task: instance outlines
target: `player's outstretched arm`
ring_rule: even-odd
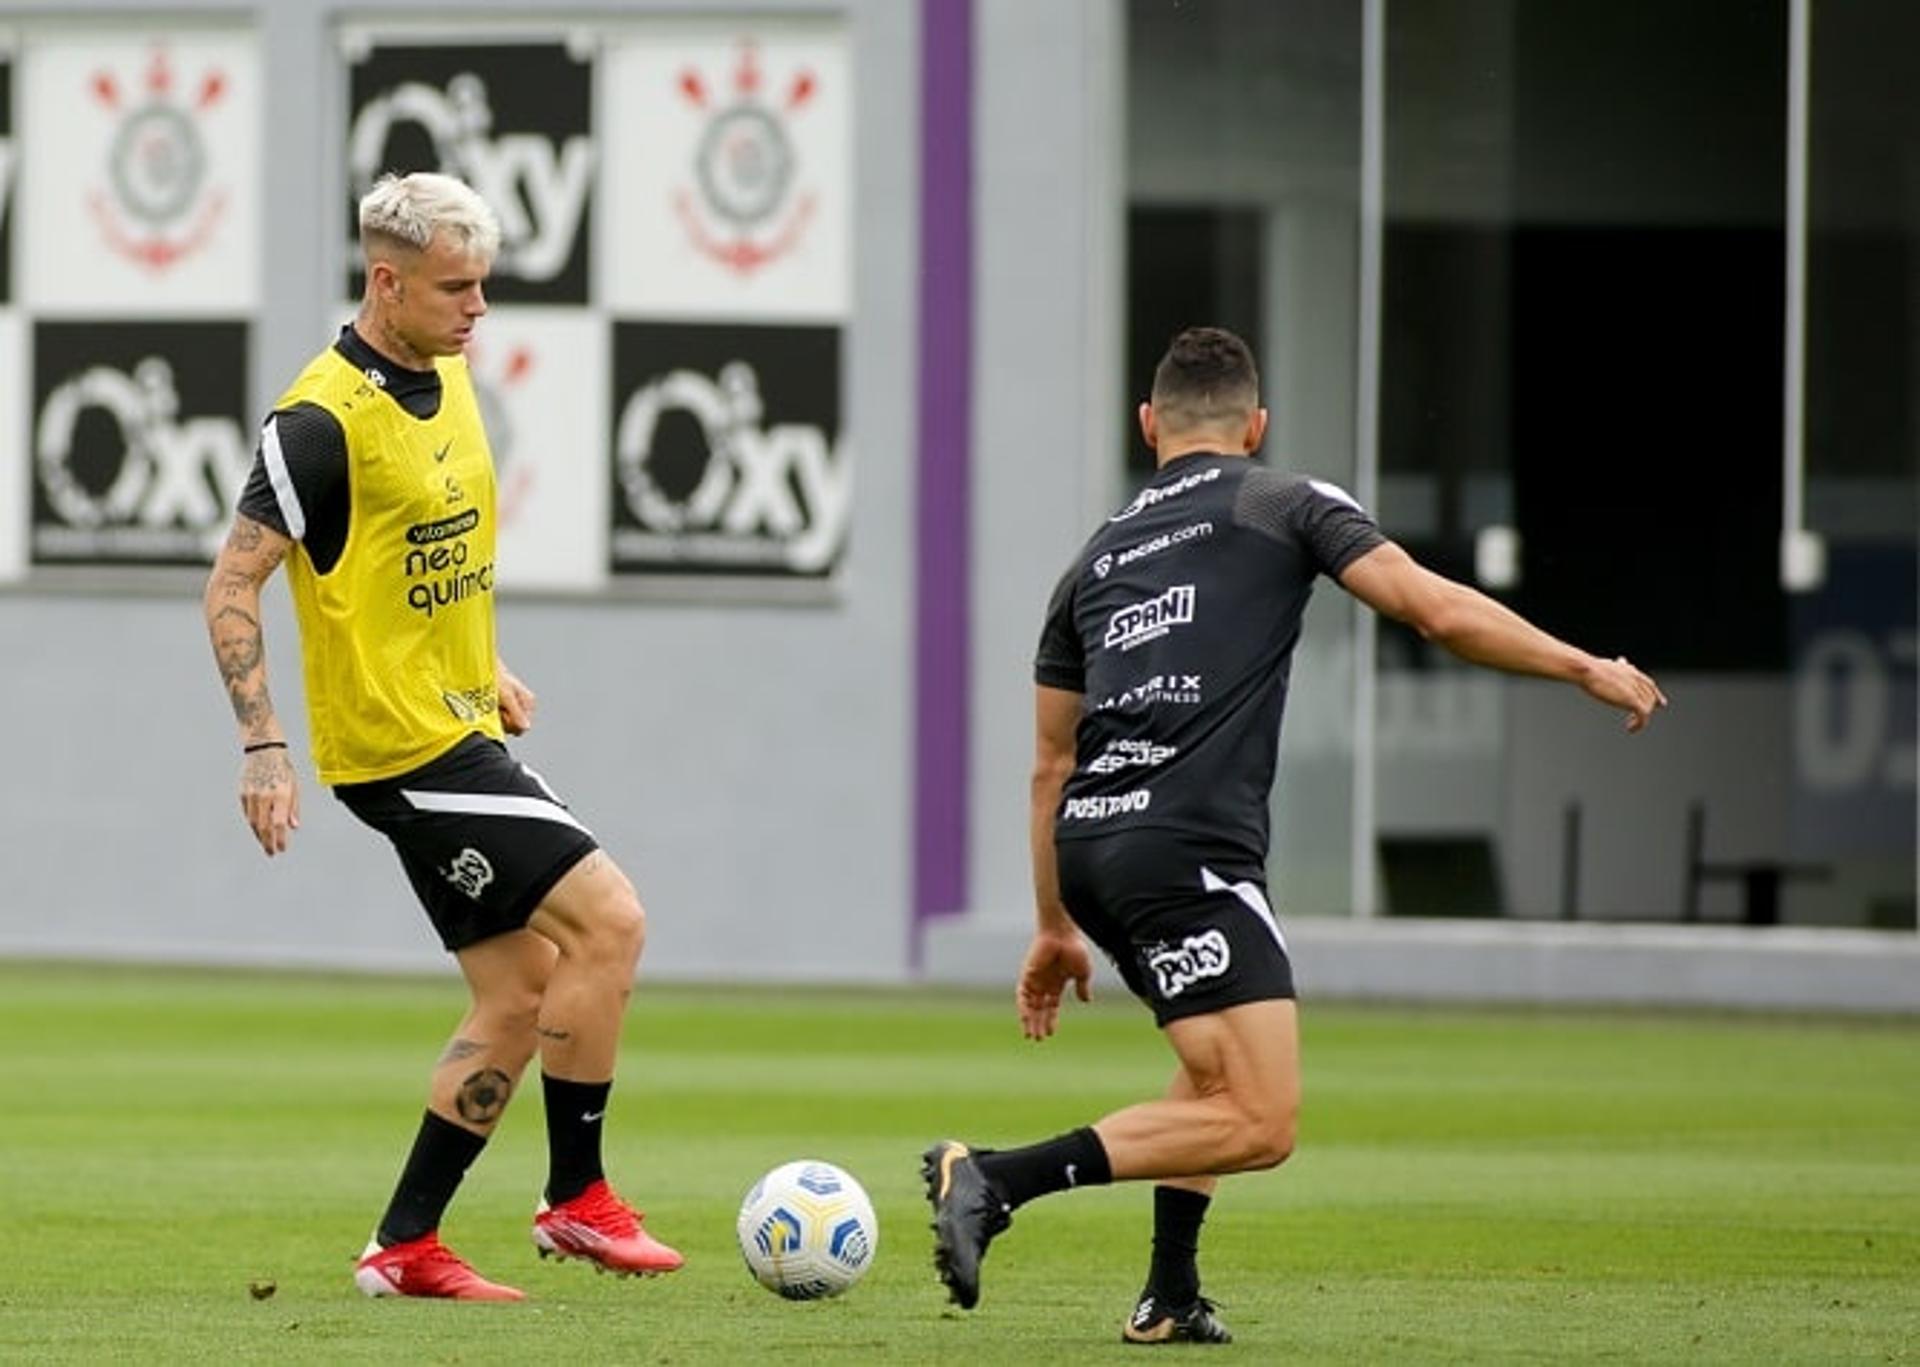
[[[246,821],[268,857],[286,850],[291,831],[299,826],[299,797],[284,733],[276,717],[268,685],[259,590],[283,560],[292,544],[291,540],[241,513],[236,519],[209,577],[203,600],[204,615],[215,658],[238,724],[242,756],[239,796]]]
[[[1596,700],[1625,712],[1627,730],[1638,732],[1667,700],[1655,681],[1622,656],[1604,660],[1557,639],[1483,593],[1424,568],[1396,543],[1386,542],[1354,560],[1338,576],[1342,586],[1380,613],[1401,621],[1468,662],[1516,673],[1534,675],[1576,684]]]
[[[1031,785],[1030,838],[1037,926],[1016,986],[1016,1005],[1025,1036],[1040,1041],[1054,1032],[1065,987],[1071,981],[1080,1000],[1090,1000],[1091,963],[1085,941],[1076,928],[1060,896],[1053,830],[1064,787],[1074,768],[1076,731],[1081,709],[1081,694],[1037,685],[1036,690],[1036,757]]]

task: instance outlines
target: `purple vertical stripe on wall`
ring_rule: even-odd
[[[968,843],[970,428],[972,311],[972,0],[921,0],[920,256],[914,699],[915,708],[912,967],[920,967],[925,924],[965,908]]]

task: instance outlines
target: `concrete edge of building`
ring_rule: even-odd
[[[1358,920],[1296,918],[1284,926],[1303,999],[1696,1007],[1920,1014],[1920,934],[1839,929],[1408,919]],[[955,920],[928,928],[924,977],[928,981],[1011,987],[1028,937],[1023,926]],[[1103,962],[1099,971],[1111,990],[1120,990],[1117,976]]]
[[[1796,1010],[1920,1015],[1920,934],[1834,929],[1400,919],[1369,921],[1297,918],[1285,927],[1304,999]],[[431,946],[413,950],[325,947],[219,947],[162,941],[104,944],[51,935],[0,937],[0,959],[370,973],[452,973],[451,962]],[[1003,922],[980,924],[958,918],[929,925],[919,983],[1010,990],[1028,939],[1025,928]],[[646,971],[661,982],[741,982],[889,987],[912,981],[869,964],[830,973],[741,972],[724,964],[692,963]],[[1096,990],[1110,995],[1124,990],[1109,965],[1097,963]]]

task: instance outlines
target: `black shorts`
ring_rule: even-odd
[[[1062,897],[1075,922],[1114,964],[1131,990],[1151,1007],[1159,1024],[1259,1000],[1292,999],[1296,992],[1284,937],[1267,901],[1261,862],[1188,833],[1154,828],[1137,828],[1107,836],[1057,841],[1056,856]]]
[[[524,927],[542,899],[569,869],[599,844],[536,773],[512,758],[502,743],[475,732],[431,762],[396,778],[334,787],[334,793],[360,820],[388,837],[445,948],[456,952],[489,937]]]

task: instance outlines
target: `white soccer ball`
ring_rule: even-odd
[[[833,1164],[817,1160],[799,1160],[776,1167],[755,1183],[745,1196],[736,1223],[738,1243],[746,1265],[761,1285],[789,1300],[810,1300],[838,1296],[858,1281],[871,1265],[878,1248],[878,1223],[866,1192],[852,1176]]]

